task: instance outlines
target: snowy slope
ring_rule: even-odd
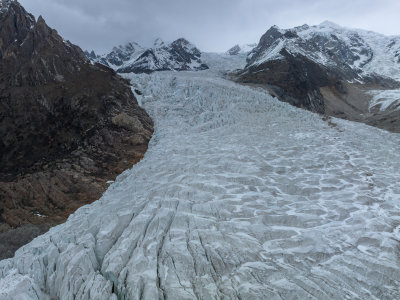
[[[393,90],[373,90],[369,92],[373,97],[371,102],[369,106],[370,111],[376,108],[380,111],[393,110],[400,110],[400,89],[397,89]]]
[[[335,119],[330,123],[323,121],[319,116],[278,101],[263,90],[240,85],[224,80],[219,76],[225,63],[232,69],[240,68],[244,62],[236,58],[228,61],[228,56],[206,55],[211,69],[203,72],[167,72],[127,76],[144,95],[140,100],[155,121],[156,131],[148,151],[141,163],[123,173],[98,202],[81,208],[64,224],[56,227],[18,251],[13,259],[0,262],[0,299],[12,299],[16,292],[33,299],[55,298],[66,299],[385,299],[400,299],[400,262],[398,254],[400,235],[400,189],[398,182],[400,167],[400,136],[361,124]]]
[[[290,53],[302,55],[319,64],[329,67],[340,68],[347,67],[366,76],[375,74],[400,80],[400,37],[390,37],[364,30],[345,28],[330,22],[324,22],[319,25],[315,26],[304,25],[290,29],[281,29],[276,26],[272,27],[261,39],[259,44],[249,55],[249,66],[256,66],[272,60],[278,60],[283,58],[281,51],[284,49]]]

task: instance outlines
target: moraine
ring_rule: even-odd
[[[221,77],[222,66],[231,62],[231,68],[243,67],[242,57],[207,55],[204,59],[212,69],[200,72],[168,72],[127,76],[143,95],[140,100],[155,122],[156,130],[145,158],[131,170],[126,170],[97,202],[81,208],[64,223],[17,251],[14,258],[0,262],[0,299],[11,299],[19,295],[34,299],[267,299],[400,299],[400,267],[399,252],[400,230],[400,188],[398,182],[400,167],[400,136],[361,124],[336,119],[326,122],[319,115],[295,108],[270,97],[266,91],[233,83]]]

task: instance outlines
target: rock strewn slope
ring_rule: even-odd
[[[16,1],[3,1],[0,13],[0,193],[0,258],[10,257],[15,250],[51,226],[62,222],[77,208],[99,198],[108,185],[107,181],[112,180],[120,173],[140,160],[145,152],[153,130],[152,119],[139,107],[128,82],[121,78],[112,70],[101,65],[92,65],[80,48],[64,40],[39,17],[37,21]]]

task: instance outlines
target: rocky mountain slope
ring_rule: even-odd
[[[0,12],[0,258],[10,257],[16,249],[52,226],[62,222],[79,207],[98,199],[107,187],[107,181],[114,180],[117,175],[140,160],[145,152],[153,130],[152,121],[143,109],[139,107],[128,82],[117,75],[114,71],[99,64],[92,65],[80,48],[61,38],[56,31],[48,27],[41,16],[37,20],[16,1],[2,0]]]
[[[150,73],[156,71],[165,71],[169,70],[182,71],[193,71],[204,70],[209,67],[201,61],[201,53],[193,44],[182,38],[166,45],[162,40],[157,39],[152,48],[146,48],[142,47],[136,43],[129,43],[124,46],[115,47],[110,53],[102,56],[97,56],[93,51],[85,54],[93,61],[101,63],[112,68],[119,73]]]
[[[326,122],[320,115],[280,102],[263,89],[241,85],[221,78],[221,73],[243,66],[239,56],[205,54],[205,58],[211,69],[203,72],[161,72],[126,76],[144,93],[139,99],[155,121],[155,133],[145,157],[138,165],[122,174],[99,201],[79,209],[66,223],[54,228],[17,252],[15,258],[0,262],[0,298],[7,300],[24,294],[33,299],[345,299],[400,299],[400,265],[398,250],[400,237],[399,210],[400,193],[398,175],[400,166],[399,135],[361,124],[337,119]]]
[[[274,26],[267,31],[261,38],[259,44],[249,53],[246,68],[234,75],[238,81],[251,84],[260,84],[280,99],[296,106],[305,108],[318,113],[346,118],[400,131],[400,119],[392,115],[400,117],[400,64],[399,57],[400,37],[389,37],[368,31],[348,29],[329,22],[325,22],[317,26],[311,26],[305,25],[291,29],[284,30]]]

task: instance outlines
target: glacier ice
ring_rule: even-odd
[[[400,299],[400,184],[400,136],[361,124],[335,119],[328,123],[319,116],[278,101],[262,89],[244,86],[223,79],[224,67],[239,68],[246,63],[243,58],[208,54],[205,59],[212,69],[206,71],[181,73],[171,72],[127,76],[142,93],[140,101],[154,119],[156,130],[145,158],[137,165],[121,174],[99,200],[76,211],[67,221],[18,250],[14,258],[0,262],[0,299],[13,299],[17,292],[24,299],[313,299]]]

